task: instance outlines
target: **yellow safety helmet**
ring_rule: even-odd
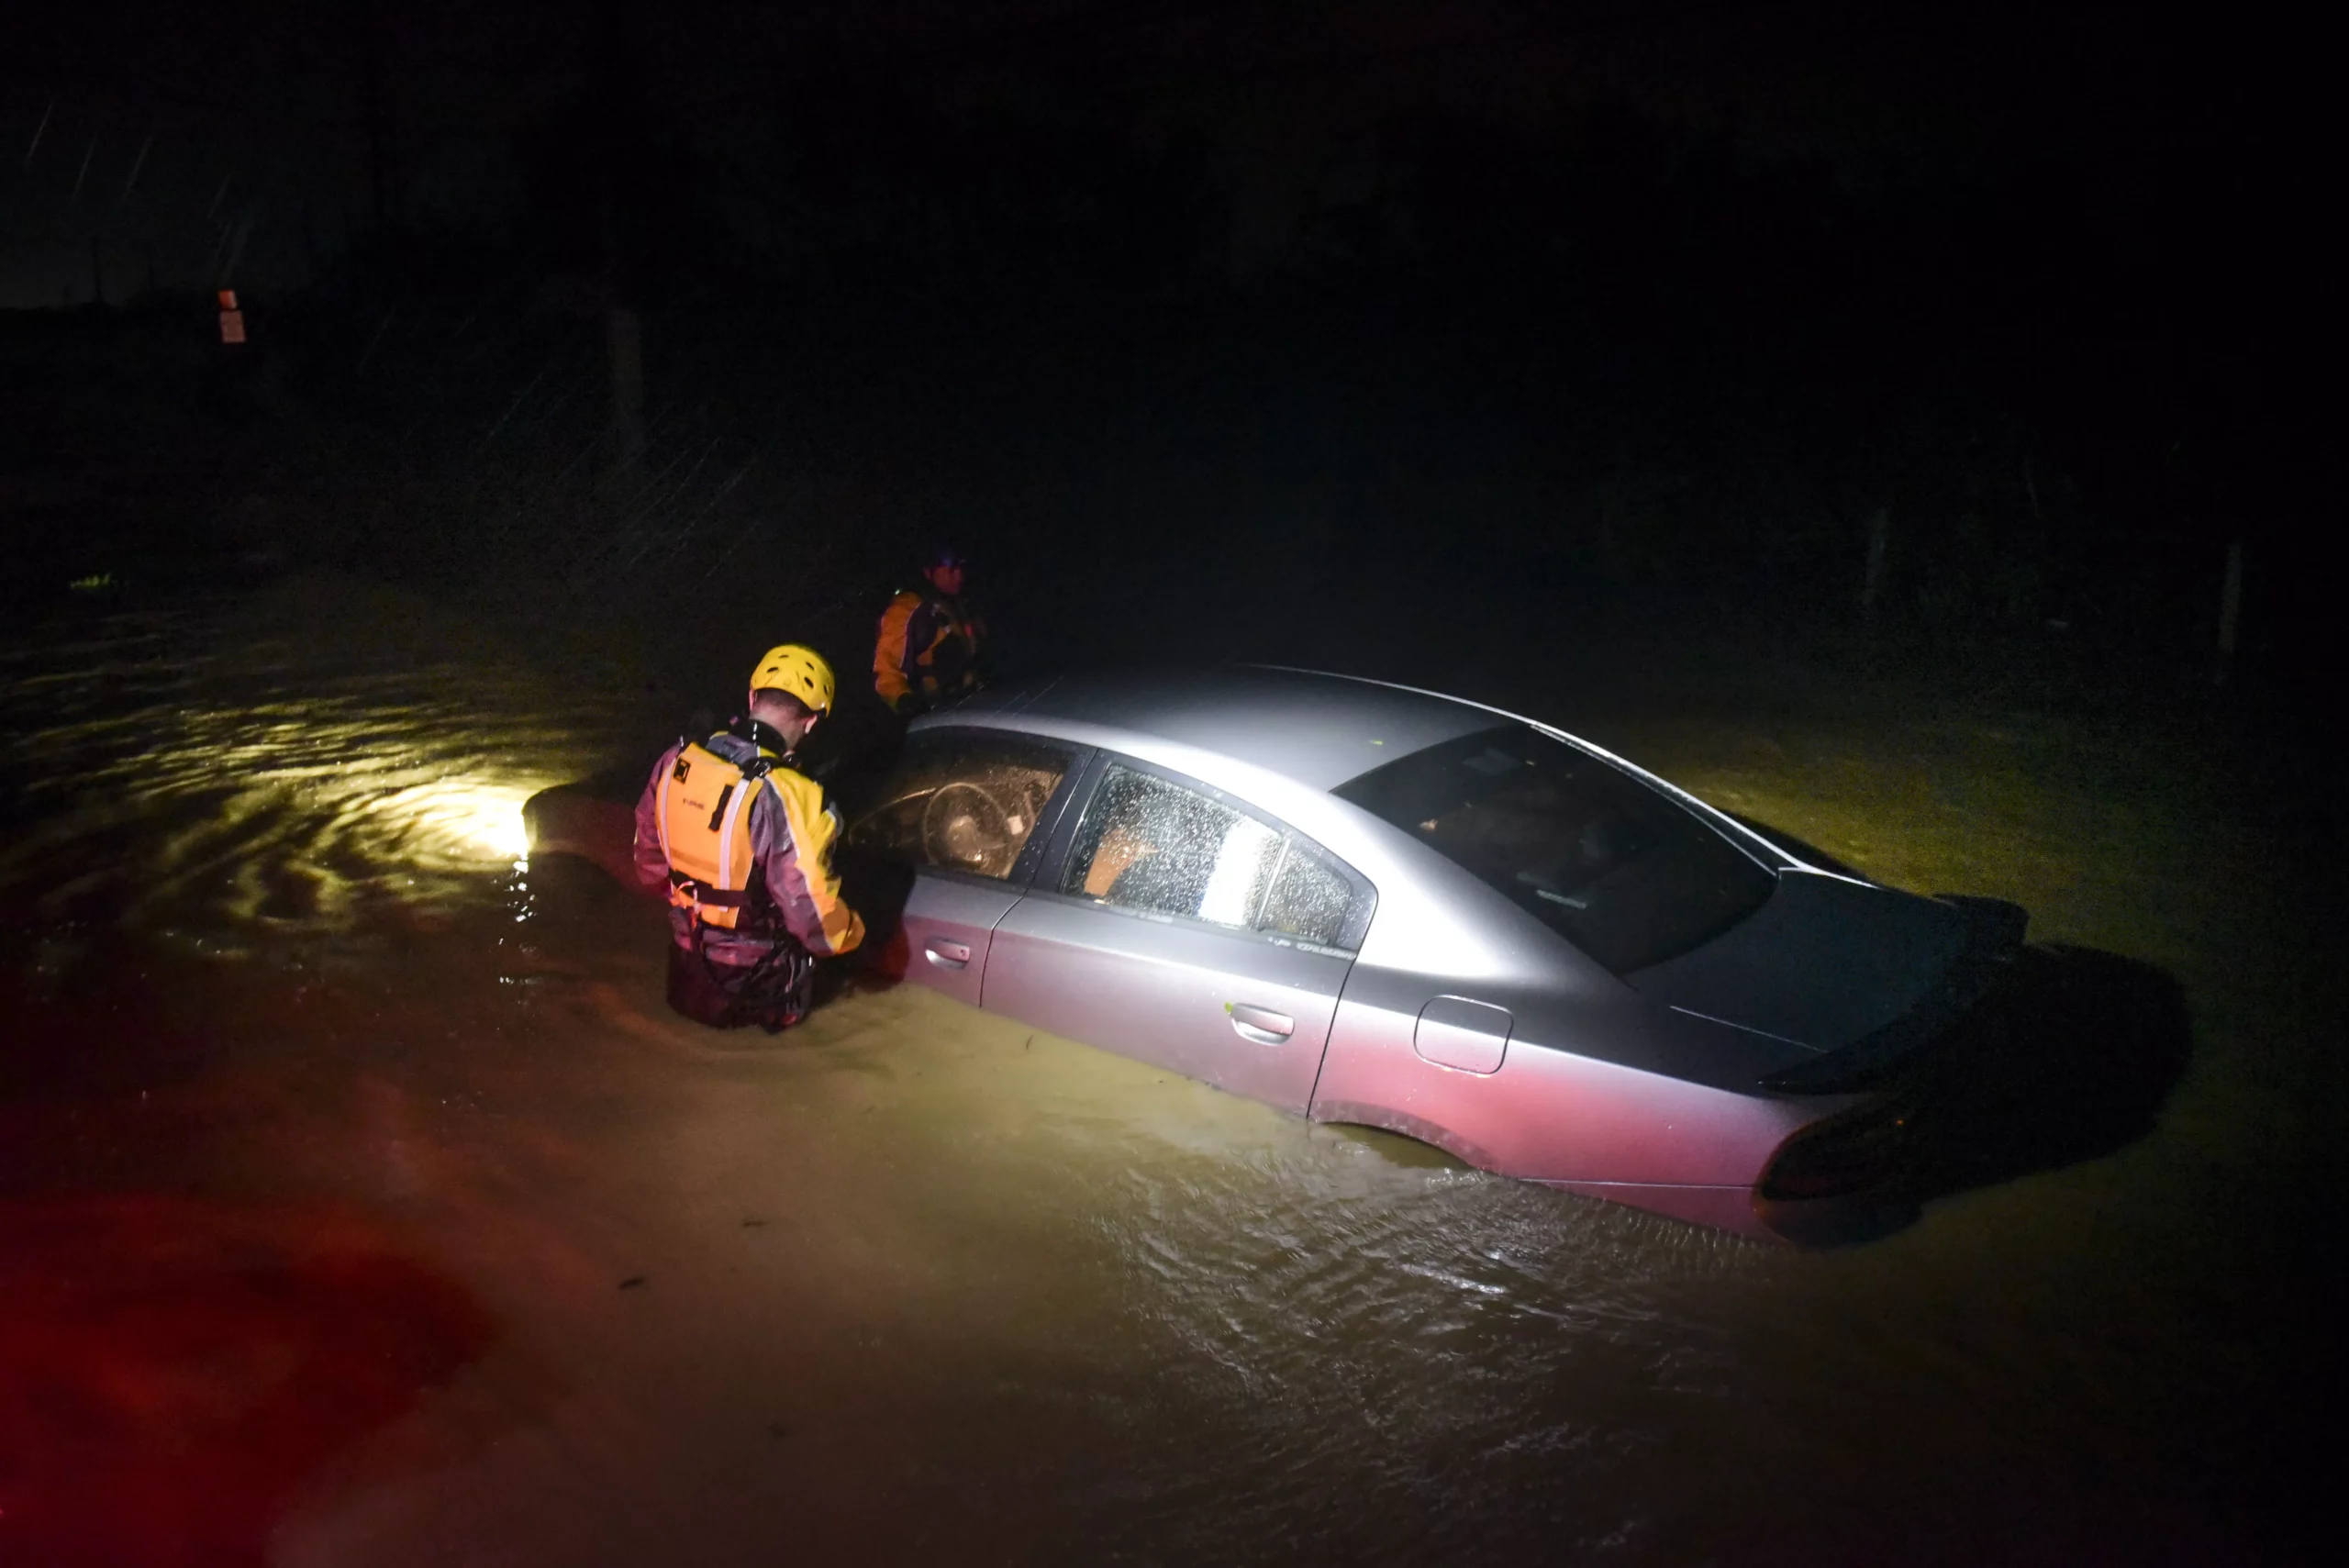
[[[753,693],[764,689],[779,690],[795,697],[818,714],[828,713],[836,695],[836,680],[830,665],[812,649],[797,644],[778,645],[765,653],[751,676],[750,688]]]

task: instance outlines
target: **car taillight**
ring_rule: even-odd
[[[1761,1195],[1772,1200],[1802,1200],[1842,1195],[1885,1187],[1904,1173],[1912,1151],[1913,1106],[1890,1102],[1823,1122],[1797,1135],[1782,1150],[1763,1181]]]

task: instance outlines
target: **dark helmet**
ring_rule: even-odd
[[[918,566],[925,573],[944,567],[968,567],[970,558],[966,552],[952,543],[943,540],[933,540],[927,544],[918,558]]]

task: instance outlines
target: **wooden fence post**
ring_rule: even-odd
[[[1867,521],[1868,539],[1861,601],[1863,618],[1873,619],[1881,600],[1887,562],[1889,525],[1887,508],[1880,506],[1872,513]]]
[[[2227,680],[2236,651],[2239,631],[2243,568],[2243,547],[2238,539],[2229,543],[2226,555],[2218,635],[2217,684],[2223,685]]]

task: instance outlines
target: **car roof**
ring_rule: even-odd
[[[1431,746],[1507,722],[1506,716],[1456,699],[1344,676],[1266,666],[1230,666],[1203,671],[1144,670],[1065,675],[989,688],[941,717],[945,724],[964,718],[1019,729],[1023,720],[1063,721],[1160,739],[1234,758],[1318,790],[1330,790],[1380,765]]]

